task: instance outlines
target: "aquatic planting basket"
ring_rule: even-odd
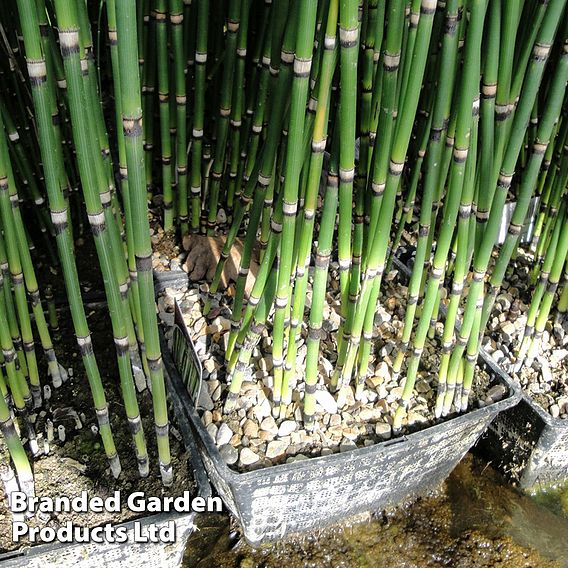
[[[106,567],[119,568],[139,568],[143,566],[154,566],[162,568],[176,568],[181,566],[187,539],[195,529],[193,522],[196,514],[160,514],[118,525],[127,529],[130,542],[122,543],[102,543],[44,544],[0,555],[0,567],[5,568],[100,568]],[[135,522],[140,523],[143,532],[148,525],[155,525],[160,528],[165,527],[172,521],[176,524],[176,543],[132,543]]]
[[[372,446],[242,473],[231,470],[222,459],[214,442],[201,422],[167,349],[162,347],[164,363],[179,399],[185,401],[185,411],[192,422],[202,459],[210,479],[227,506],[240,523],[247,541],[254,545],[278,539],[286,535],[321,528],[356,514],[380,509],[424,493],[435,488],[445,479],[499,412],[511,407],[519,401],[520,392],[490,359],[480,358],[480,364],[488,370],[493,381],[506,387],[508,392],[501,401],[450,419],[421,431],[379,443]],[[195,356],[197,372],[201,373],[199,358]]]
[[[568,482],[568,420],[553,417],[532,400],[527,394],[523,393],[518,405],[501,413],[491,425],[480,441],[479,449],[489,457],[494,465],[510,479],[516,482],[524,489],[545,489],[551,486]]]
[[[554,485],[568,483],[568,420],[553,417],[544,410],[525,393],[521,391],[520,399],[518,404],[500,413],[481,438],[478,445],[479,451],[498,469],[523,489],[544,489]],[[410,275],[413,261],[412,248],[405,251],[402,259],[395,258],[395,264],[403,274]],[[498,369],[499,374],[505,376],[510,384],[514,383],[506,372],[493,362],[492,358],[482,350],[482,358]],[[531,203],[532,212],[528,224],[530,229],[533,225],[536,202]],[[504,214],[503,226],[507,227],[508,219]],[[441,312],[445,313],[445,307],[441,306]],[[508,211],[509,218],[512,213]]]

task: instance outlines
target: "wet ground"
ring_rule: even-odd
[[[348,526],[332,528],[319,533],[285,541],[254,551],[243,541],[227,516],[214,515],[203,518],[198,525],[200,530],[192,535],[188,544],[184,566],[190,568],[415,568],[439,566],[466,568],[475,567],[539,568],[568,567],[568,493],[545,496],[537,500],[521,494],[505,483],[490,466],[468,454],[455,470],[439,492],[393,511],[376,513]]]

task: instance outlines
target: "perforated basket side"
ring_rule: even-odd
[[[523,489],[543,488],[553,484],[566,482],[568,478],[568,421],[553,417],[539,406],[524,392],[518,406],[500,414],[482,438],[479,445],[482,452],[488,454],[494,464],[512,481],[518,483]]]
[[[534,412],[531,406],[523,396],[518,405],[499,414],[482,437],[479,443],[480,450],[487,454],[493,465],[513,481],[519,482],[531,458],[532,453],[540,438],[545,425],[538,414]]]
[[[563,420],[561,424],[547,425],[544,430],[532,454],[526,469],[523,474],[521,482],[522,486],[528,488],[538,485],[544,487],[559,483],[565,484],[568,480],[568,424]]]
[[[407,498],[423,494],[434,488],[443,481],[475,441],[490,419],[487,415],[477,420],[463,421],[420,437],[407,437],[348,452],[275,467],[240,476],[235,490],[242,524],[247,539],[254,544],[275,539],[287,534],[292,534],[322,527],[355,514],[397,504]]]

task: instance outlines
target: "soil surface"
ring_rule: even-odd
[[[174,483],[166,489],[161,483],[154,430],[151,393],[147,388],[137,394],[149,454],[150,474],[146,479],[140,478],[123,404],[111,325],[105,304],[94,303],[87,306],[86,310],[94,347],[108,404],[112,431],[122,467],[122,473],[118,479],[113,478],[96,426],[97,422],[88,381],[80,357],[68,309],[60,303],[59,315],[60,339],[54,345],[59,363],[72,370],[71,377],[56,390],[47,379],[46,367],[39,343],[36,344],[40,374],[46,384],[51,386],[51,397],[37,414],[35,428],[41,451],[53,425],[53,439],[48,442],[48,455],[42,453],[31,461],[36,483],[36,495],[42,497],[77,496],[86,490],[90,496],[108,497],[116,490],[122,491],[122,513],[42,513],[27,521],[30,526],[56,526],[70,520],[79,526],[96,526],[111,521],[120,522],[141,516],[130,511],[125,505],[128,494],[134,491],[144,491],[148,496],[179,495],[194,488],[188,454],[173,421],[170,426],[170,437]],[[78,249],[82,254],[77,255],[82,288],[87,295],[94,290],[101,290],[100,275],[91,268],[98,265],[91,240],[86,238]],[[17,548],[11,538],[11,518],[3,485],[0,483],[0,553]],[[40,280],[52,283],[57,297],[61,298],[65,292],[61,276],[45,269],[37,273]],[[65,427],[65,441],[61,442],[58,435],[58,426]]]

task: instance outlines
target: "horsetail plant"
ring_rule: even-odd
[[[77,340],[93,396],[99,427],[105,450],[113,475],[117,478],[121,470],[120,462],[115,446],[110,426],[107,403],[92,345],[91,337],[82,300],[77,271],[73,255],[73,243],[68,222],[68,206],[60,185],[64,170],[61,151],[57,151],[56,132],[53,126],[50,101],[51,102],[53,76],[48,75],[40,38],[40,30],[35,6],[24,0],[19,0],[17,4],[23,33],[25,52],[34,105],[36,112],[39,142],[52,221],[56,235],[56,240]]]
[[[18,476],[30,478],[10,412],[33,444],[34,432],[27,415],[30,398],[39,408],[41,359],[35,355],[33,332],[36,328],[54,386],[66,379],[50,340],[58,325],[51,291],[46,290],[47,318],[40,299],[41,274],[36,274],[34,243],[46,250],[53,270],[62,270],[76,335],[92,392],[104,448],[115,476],[121,473],[103,387],[92,344],[74,257],[74,240],[88,219],[105,287],[123,399],[141,476],[149,475],[150,465],[136,391],[151,386],[161,476],[165,486],[173,483],[165,386],[156,316],[151,231],[187,246],[225,238],[202,312],[207,319],[226,309],[231,321],[224,344],[226,375],[224,414],[241,413],[239,397],[257,355],[271,353],[271,371],[263,371],[275,419],[296,418],[310,434],[320,429],[321,388],[334,394],[338,413],[351,404],[372,405],[381,393],[377,372],[389,369],[390,402],[379,413],[396,434],[412,426],[411,414],[424,376],[434,394],[427,406],[433,422],[467,410],[476,375],[476,363],[499,293],[523,246],[520,237],[534,196],[538,198],[532,247],[531,296],[524,338],[514,349],[518,370],[533,362],[554,309],[559,322],[568,308],[566,189],[568,174],[566,87],[568,76],[566,0],[446,0],[294,0],[212,3],[207,0],[106,0],[98,41],[91,34],[88,5],[67,0],[29,2],[17,0],[29,82],[25,81],[17,34],[8,33],[1,39],[8,63],[0,63],[0,316],[4,374],[0,374],[0,420]],[[388,299],[399,258],[409,261],[408,288]],[[239,270],[225,298],[217,299],[236,245],[241,246]],[[496,244],[505,209],[514,207],[503,243]],[[396,340],[384,335],[384,310],[389,312]],[[32,164],[26,153],[39,149],[42,164]],[[440,357],[422,356],[433,347]],[[58,259],[49,248],[54,236]]]

